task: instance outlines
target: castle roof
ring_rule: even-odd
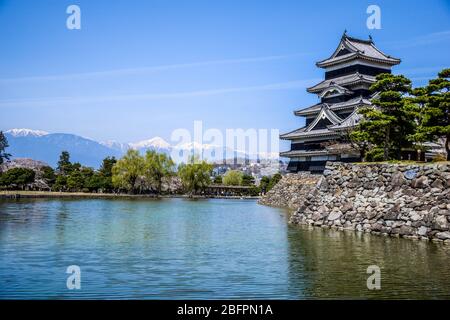
[[[365,75],[357,72],[352,74],[346,75],[336,78],[324,80],[321,82],[307,89],[308,92],[313,93],[319,93],[333,85],[344,86],[351,86],[362,83],[365,83],[369,85],[376,82],[375,76]]]
[[[371,37],[367,40],[363,40],[350,37],[345,33],[344,33],[337,48],[329,58],[316,63],[317,66],[323,68],[357,59],[361,59],[376,62],[390,66],[399,64],[401,60],[385,54],[376,47]]]
[[[325,128],[315,128],[319,121],[326,119],[333,125],[339,125],[343,120],[332,111],[330,109],[328,105],[324,104],[321,108],[315,119],[307,126],[301,128],[285,134],[280,135],[280,138],[288,140],[297,138],[315,136],[334,134],[329,129]]]
[[[354,108],[356,109],[345,119],[340,123],[336,125],[329,126],[328,129],[333,130],[341,130],[349,128],[352,128],[356,126],[362,118],[362,115],[358,112],[358,108]]]
[[[346,101],[331,104],[323,103],[319,103],[309,107],[302,109],[294,111],[295,116],[303,116],[314,115],[318,113],[325,104],[327,104],[330,110],[335,111],[348,109],[352,109],[358,106],[365,105],[371,105],[371,101],[360,96]]]

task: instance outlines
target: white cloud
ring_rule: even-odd
[[[192,91],[185,92],[165,93],[136,94],[124,95],[89,96],[69,97],[30,98],[28,99],[8,99],[0,100],[0,107],[42,106],[68,104],[77,104],[114,101],[128,101],[143,100],[166,99],[189,97],[209,96],[214,95],[259,91],[270,91],[296,89],[302,89],[313,84],[313,83],[321,81],[321,79],[307,79],[303,80],[300,80],[262,85],[243,87],[222,88],[216,89]]]
[[[305,56],[307,53],[295,53],[293,54],[275,55],[246,58],[230,59],[217,60],[189,63],[174,64],[157,66],[133,68],[129,68],[101,71],[55,75],[43,75],[13,78],[8,78],[0,79],[0,83],[6,84],[7,83],[27,82],[38,81],[58,81],[90,78],[97,77],[106,77],[130,75],[144,74],[149,73],[175,69],[200,67],[217,65],[230,64],[253,63],[258,62],[273,61]]]

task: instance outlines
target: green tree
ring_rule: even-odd
[[[68,151],[62,151],[59,160],[57,164],[57,171],[60,173],[58,174],[67,175],[73,170],[72,164],[70,161],[70,155]]]
[[[447,154],[447,160],[450,160],[450,69],[443,69],[438,75],[437,79],[432,79],[426,87],[417,89],[413,92],[415,96],[414,100],[416,107],[416,114],[419,114],[419,126],[417,132],[410,136],[411,140],[423,142],[429,140],[435,140],[441,137],[445,137],[445,147]]]
[[[72,164],[70,170],[70,171],[77,170],[81,171],[83,167],[81,164],[82,163],[76,162]]]
[[[95,172],[93,168],[89,167],[88,167],[83,166],[78,169],[82,175],[84,180],[88,179],[93,176]]]
[[[98,174],[94,175],[89,183],[90,186],[88,188],[97,190],[101,189],[105,191],[112,191],[113,187],[112,178],[112,169],[114,165],[115,165],[117,161],[115,157],[108,157],[102,160],[102,164],[99,170]]]
[[[94,191],[99,191],[100,189],[105,190],[111,185],[107,185],[106,177],[104,177],[102,173],[98,172],[95,172],[94,174],[88,177],[84,180],[84,188],[91,192]]]
[[[269,191],[280,181],[282,177],[281,174],[277,173],[270,178],[270,181],[268,185],[267,186],[267,191]]]
[[[268,186],[270,182],[270,178],[267,176],[263,176],[260,181],[260,185],[259,186],[261,190],[261,193],[265,194],[268,190]]]
[[[67,177],[67,189],[70,191],[74,192],[82,190],[84,186],[85,180],[81,171],[79,170],[73,170]]]
[[[129,149],[125,155],[113,166],[112,171],[112,182],[115,187],[124,189],[135,194],[138,189],[136,182],[139,177],[143,176],[144,172],[145,163],[144,159],[137,150]]]
[[[247,195],[252,196],[257,196],[261,194],[261,188],[258,186],[252,186],[252,187],[249,191],[248,193],[250,193]]]
[[[100,173],[105,177],[112,177],[112,169],[114,165],[115,165],[117,161],[115,157],[105,157],[107,158],[103,159],[102,164],[99,170]]]
[[[99,173],[94,171],[94,169],[90,167],[86,167],[82,166],[79,170],[81,174],[83,182],[83,187],[82,185],[81,191],[85,192],[97,190],[98,188],[97,186],[93,187],[92,181],[95,181],[95,176],[99,176]]]
[[[175,164],[169,156],[163,153],[159,153],[152,150],[148,150],[145,155],[144,174],[147,183],[159,194],[161,193],[162,187],[163,178],[170,176],[174,174]]]
[[[1,185],[9,187],[17,187],[23,189],[26,185],[35,182],[35,174],[34,170],[26,168],[12,168],[3,173],[1,177],[0,184]]]
[[[245,186],[253,186],[255,184],[255,180],[253,176],[252,175],[244,174],[242,178],[242,185]]]
[[[412,144],[408,137],[414,133],[415,127],[414,119],[408,108],[408,103],[406,96],[411,90],[411,81],[402,75],[394,75],[385,73],[377,75],[376,81],[370,88],[372,92],[377,92],[376,98],[372,99],[373,106],[364,108],[359,111],[364,117],[363,119],[352,134],[355,139],[363,143],[365,139],[370,143],[383,149],[383,159],[388,160],[392,158],[401,159],[401,152],[402,148],[411,146]]]
[[[424,149],[423,144],[429,138],[420,132],[420,128],[422,128],[425,122],[425,110],[427,102],[427,92],[425,88],[420,87],[411,90],[411,96],[406,98],[407,103],[407,109],[411,116],[413,117],[416,124],[416,130],[407,137],[413,143],[415,147],[422,150]]]
[[[366,152],[365,157],[365,161],[371,162],[375,162],[384,161],[384,149],[379,147],[375,146]]]
[[[40,170],[42,173],[42,177],[46,184],[51,187],[54,183],[55,183],[56,179],[55,171],[49,166],[45,166],[40,169]]]
[[[3,131],[0,131],[0,165],[3,164],[4,160],[9,160],[9,157],[12,155],[8,153],[6,153],[6,148],[10,146],[9,145],[6,137],[3,133]]]
[[[178,170],[178,174],[186,191],[191,195],[196,194],[200,191],[203,191],[211,182],[210,178],[213,169],[213,165],[209,164],[205,161],[199,161],[198,158],[191,157],[188,163],[186,164],[183,163],[179,165]]]
[[[242,185],[243,180],[243,176],[244,176],[242,172],[237,170],[228,170],[223,177],[223,184],[229,186],[237,186]]]
[[[369,137],[369,133],[365,131],[358,130],[354,130],[350,129],[351,130],[344,130],[345,138],[350,144],[354,149],[358,151],[360,155],[361,161],[365,161],[366,159],[366,154],[370,148]]]
[[[57,175],[56,178],[54,186],[53,184],[53,189],[57,190],[58,191],[66,191],[67,189],[67,177],[62,175]]]
[[[215,185],[216,184],[220,184],[219,185],[223,183],[223,181],[222,176],[218,175],[216,176],[215,176],[213,181]]]

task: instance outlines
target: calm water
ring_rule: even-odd
[[[450,247],[398,239],[389,239],[367,235],[318,229],[313,230],[287,225],[287,212],[262,206],[253,201],[243,200],[184,200],[180,199],[152,200],[37,200],[0,201],[0,298],[39,298],[162,299],[256,298],[263,299],[360,298],[450,298]],[[382,290],[370,292],[366,286],[366,268],[374,264],[380,266],[382,273]],[[81,290],[67,290],[65,269],[70,265],[79,265],[81,269]]]

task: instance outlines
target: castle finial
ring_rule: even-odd
[[[373,41],[373,39],[371,35],[369,33],[369,39],[372,43]]]
[[[347,35],[347,29],[345,29],[343,35],[343,37],[346,37]]]

